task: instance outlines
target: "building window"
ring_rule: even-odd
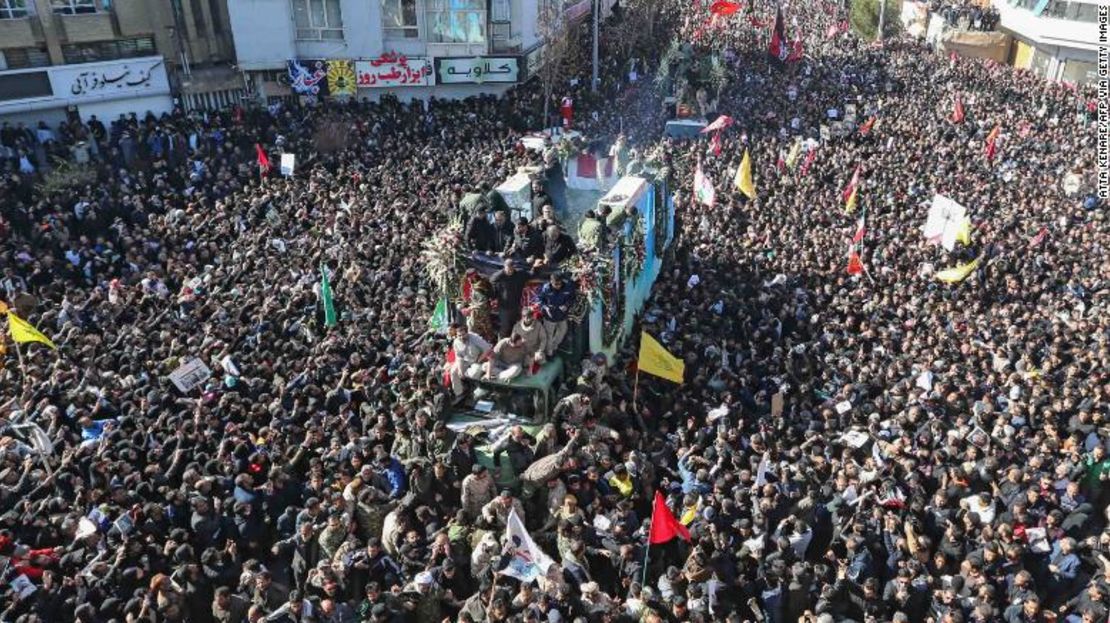
[[[1077,2],[1071,2],[1069,10],[1065,13],[1065,18],[1075,21],[1094,23],[1098,21],[1098,5],[1094,4]]]
[[[50,66],[50,60],[46,48],[27,48],[12,48],[0,50],[0,69],[21,69]]]
[[[52,9],[55,14],[71,15],[80,14],[89,14],[97,12],[97,4],[96,0],[51,0]]]
[[[318,39],[343,40],[343,27],[340,6],[340,0],[292,0],[293,10],[297,39]]]
[[[54,96],[47,71],[33,72],[5,75],[0,75],[0,101],[9,101],[29,98],[48,97]]]
[[[486,43],[486,19],[485,0],[427,0],[427,14],[428,34],[427,41],[431,43]]]
[[[28,4],[29,0],[0,0],[0,19],[15,19],[27,17],[29,13]]]
[[[419,37],[416,0],[382,0],[381,3],[384,34],[387,39],[410,39]]]
[[[64,61],[68,64],[107,61],[112,60],[150,56],[156,54],[153,37],[141,37],[139,38],[63,45],[62,49]]]

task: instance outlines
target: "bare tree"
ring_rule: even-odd
[[[654,18],[657,2],[627,2],[622,2],[623,9],[620,20],[611,27],[608,34],[608,38],[620,58],[626,60],[631,58],[640,47],[650,41],[652,22]]]
[[[543,122],[546,129],[549,118],[551,101],[556,84],[563,79],[572,49],[571,32],[563,14],[561,0],[543,0],[540,5],[537,23],[537,33],[542,43],[541,64],[538,72],[542,83],[544,99]]]

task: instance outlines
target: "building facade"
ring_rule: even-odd
[[[86,120],[91,113],[108,120],[124,113],[167,112],[177,105],[195,109],[205,102],[214,106],[244,95],[242,76],[232,67],[234,56],[226,0],[0,0],[0,119],[55,123],[73,113]]]
[[[999,12],[1001,29],[1013,37],[1010,60],[1014,66],[1029,70],[1050,80],[1062,80],[1074,83],[1093,83],[1097,76],[1097,0],[994,0],[994,5]]]
[[[388,92],[401,99],[454,98],[484,93],[499,93],[530,77],[543,53],[539,23],[541,11],[572,21],[591,15],[595,0],[236,0],[230,3],[230,17],[239,69],[243,70],[252,95],[263,103],[291,97],[353,97],[374,99]],[[615,0],[599,0],[601,15],[607,14]]]

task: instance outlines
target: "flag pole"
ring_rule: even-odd
[[[872,276],[871,276],[869,271],[865,265],[863,265],[863,271],[873,286],[875,285],[875,281]],[[862,266],[862,261],[861,264]]]
[[[494,599],[496,595],[497,587],[497,582],[500,574],[495,571],[490,591],[490,596],[489,600],[487,604],[487,608],[491,606]]]
[[[646,544],[642,575],[641,588],[642,588],[646,585],[651,542],[651,534],[655,516],[655,505],[653,499],[653,510],[651,520],[649,524],[649,531],[647,537],[647,544]]]
[[[640,375],[639,362],[637,360],[637,369],[635,378],[634,383],[633,402],[633,406],[634,410],[638,413],[638,406],[637,402],[638,392],[638,383]]]
[[[13,339],[17,353],[18,363],[21,375],[21,392],[26,389],[27,379],[24,362],[22,355],[20,344],[19,342]]]

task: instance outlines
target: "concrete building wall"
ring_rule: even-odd
[[[255,70],[283,68],[287,60],[298,56],[294,43],[294,31],[290,0],[237,0],[228,4],[231,28],[239,67],[244,70]]]

